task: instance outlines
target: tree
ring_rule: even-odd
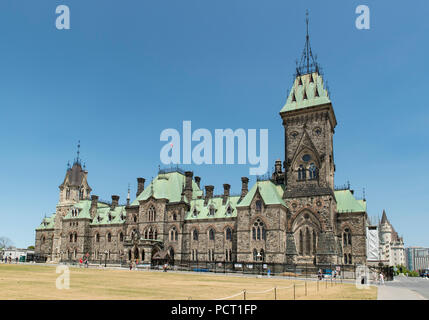
[[[32,244],[30,247],[29,245],[27,249],[30,250],[34,250],[35,248]]]
[[[0,237],[0,248],[5,249],[9,249],[13,244],[11,240],[9,238],[5,237]]]

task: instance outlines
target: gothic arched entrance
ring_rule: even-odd
[[[138,247],[135,247],[134,250],[134,259],[139,259],[139,251]]]

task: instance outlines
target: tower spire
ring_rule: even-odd
[[[128,182],[128,186],[127,201],[127,206],[131,205],[130,204],[130,185]]]
[[[299,64],[297,62],[296,72],[297,70],[297,75],[308,74],[315,71],[318,72],[319,68],[319,67],[317,63],[315,55],[314,57],[313,55],[310,43],[309,28],[309,13],[307,8],[306,13],[306,40],[304,49]]]
[[[79,164],[80,164],[80,140],[78,141],[77,150],[77,157],[75,162]]]

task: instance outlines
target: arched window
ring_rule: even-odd
[[[255,204],[256,206],[256,210],[259,211],[262,209],[262,202],[261,200],[257,200]]]
[[[198,241],[198,233],[197,229],[194,229],[193,232],[193,239],[194,241]]]
[[[265,261],[265,254],[263,249],[261,249],[260,252],[260,261]]]
[[[348,258],[347,254],[344,254],[344,264],[348,264]]]
[[[96,237],[96,242],[100,242],[100,236],[97,232]]]
[[[232,232],[230,228],[228,227],[226,230],[226,240],[230,240],[231,242],[232,238]]]
[[[79,199],[82,200],[83,198],[83,189],[80,189],[79,192]]]
[[[302,230],[300,230],[299,233],[299,254],[302,255],[304,254],[304,244]]]
[[[74,236],[74,242],[77,242],[77,233],[75,233]]]
[[[148,239],[153,239],[154,233],[152,229],[153,228],[149,228],[149,232]]]
[[[173,215],[173,220],[176,221],[177,219],[177,215],[175,212]]]
[[[137,216],[135,214],[133,217],[133,220],[136,224],[137,220]]]
[[[257,261],[258,257],[258,253],[256,249],[254,249],[253,252],[253,260],[256,261]]]
[[[303,165],[300,165],[298,169],[298,180],[301,181],[305,180],[306,178],[306,171]]]
[[[148,221],[155,221],[156,219],[156,212],[154,206],[151,206],[148,211]]]
[[[144,237],[145,239],[149,239],[149,229],[146,229],[144,232]]]
[[[111,242],[111,235],[110,231],[107,235],[107,241],[110,242]]]
[[[257,219],[254,224],[252,230],[252,238],[255,240],[265,240],[266,238],[266,233],[265,229],[264,224],[260,219]]]
[[[352,264],[352,256],[350,253],[348,256],[348,263],[351,264]]]
[[[351,245],[352,243],[352,237],[351,232],[349,228],[345,228],[347,229],[344,229],[343,236],[343,245],[346,246]]]
[[[209,240],[213,240],[211,241],[215,240],[215,231],[212,229],[210,229],[209,232]]]
[[[41,241],[43,245],[45,242],[45,236],[42,236]]]
[[[122,231],[119,235],[119,241],[122,242],[124,241],[124,237]]]
[[[66,199],[67,201],[70,197],[70,190],[68,187],[66,190]]]
[[[315,180],[313,179],[317,179],[318,170],[314,163],[311,163],[309,167],[309,178]]]
[[[313,254],[316,254],[317,242],[317,236],[315,230],[313,230]]]
[[[154,238],[152,238],[156,240],[158,237],[157,230],[156,228],[154,231]]]
[[[305,243],[306,247],[305,249],[306,255],[310,255],[311,253],[311,247],[310,249],[311,244],[310,233],[308,228],[306,228],[305,237]]]

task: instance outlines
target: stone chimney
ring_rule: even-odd
[[[186,171],[185,174],[185,183],[184,192],[186,197],[189,202],[192,200],[192,182],[193,172],[191,171]]]
[[[242,183],[242,187],[241,194],[239,201],[240,201],[247,195],[248,191],[248,185],[249,179],[246,177],[242,177],[241,179]]]
[[[121,198],[117,195],[112,195],[112,200],[111,209],[113,210],[117,207],[119,203],[119,198]]]
[[[145,179],[141,177],[137,178],[137,188],[136,197],[138,197],[144,190]]]
[[[200,185],[201,177],[197,176],[195,176],[195,181],[199,188],[201,188]]]
[[[214,186],[210,185],[206,185],[208,186],[205,186],[205,198],[204,205],[208,205],[207,204],[209,200],[209,199],[213,198]]]
[[[227,200],[230,195],[230,185],[228,184],[223,184],[224,189],[223,200],[222,202],[224,206],[226,204]]]
[[[90,215],[92,219],[94,218],[97,210],[98,198],[100,198],[96,195],[91,195],[91,200]]]
[[[282,163],[280,159],[277,159],[275,162],[275,173],[282,173]]]

